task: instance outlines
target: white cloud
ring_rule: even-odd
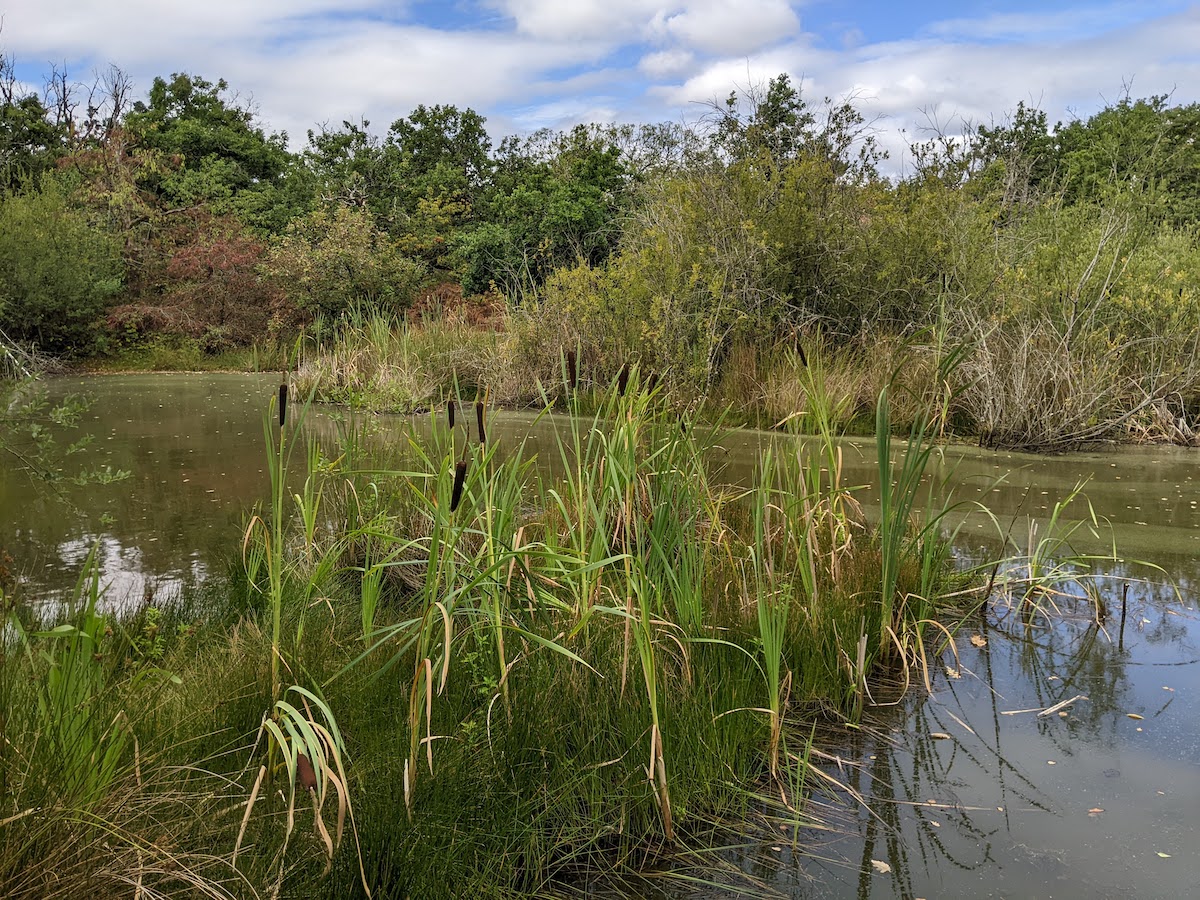
[[[690,51],[675,49],[655,52],[643,56],[638,65],[639,70],[654,79],[660,79],[677,76],[685,73],[693,67],[695,60],[694,54]]]
[[[742,0],[736,3],[725,0],[703,0],[687,4],[683,11],[672,14],[660,12],[655,18],[651,28],[675,39],[684,45],[714,54],[737,55],[752,52],[793,35],[799,28],[799,20],[789,4],[783,0]]]
[[[788,72],[797,84],[803,75],[803,95],[811,102],[850,96],[869,120],[879,118],[879,140],[893,155],[893,167],[900,164],[910,142],[930,135],[933,124],[953,133],[966,127],[998,120],[1022,101],[1044,108],[1051,122],[1087,114],[1119,98],[1123,83],[1131,79],[1134,96],[1174,92],[1178,102],[1190,102],[1200,96],[1200,5],[1180,13],[1090,36],[1000,44],[977,41],[942,42],[931,38],[866,44],[847,50],[819,50],[802,38],[746,58],[712,61],[681,84],[654,89],[663,104],[676,108],[727,94],[731,86],[761,83],[779,73]],[[1050,25],[1030,25],[1036,33],[1047,34]]]
[[[1135,96],[1176,90],[1181,103],[1200,99],[1200,4],[1160,0],[1151,14],[1125,0],[1102,0],[1064,15],[1060,5],[1043,14],[1004,14],[922,23],[886,42],[866,43],[847,12],[822,35],[803,33],[795,11],[804,4],[776,0],[472,0],[466,9],[486,8],[503,14],[438,28],[415,21],[429,5],[370,0],[212,0],[200,5],[147,0],[60,0],[51,16],[28,0],[6,8],[0,48],[27,66],[23,78],[50,63],[66,63],[74,76],[87,80],[87,67],[114,62],[132,75],[141,94],[154,76],[183,71],[228,80],[233,89],[253,99],[269,128],[289,131],[296,146],[313,125],[366,115],[380,131],[418,103],[470,105],[489,117],[491,127],[567,126],[585,118],[657,120],[699,116],[703,103],[787,71],[811,101],[854,94],[867,117],[886,116],[880,125],[891,149],[899,150],[925,126],[924,109],[946,122],[958,117],[981,123],[1002,115],[1022,100],[1041,104],[1053,122],[1075,110],[1085,114],[1118,97],[1124,80],[1132,79]]]
[[[518,31],[537,38],[552,40],[570,40],[582,38],[606,40],[625,39],[639,35],[656,14],[672,7],[658,0],[498,0],[497,5],[514,20]]]

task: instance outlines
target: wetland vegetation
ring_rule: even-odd
[[[20,93],[4,56],[0,92],[0,361],[6,374],[4,453],[51,482],[84,406],[41,402],[24,376],[38,366],[287,370],[264,421],[262,500],[228,543],[228,571],[119,612],[104,596],[94,549],[65,601],[46,604],[22,589],[21,563],[0,557],[4,628],[0,649],[0,882],[6,896],[501,896],[586,894],[595,880],[669,865],[674,878],[705,882],[721,864],[715,849],[751,833],[799,839],[815,823],[805,798],[836,779],[813,762],[814,734],[835,722],[858,726],[884,684],[928,690],[961,649],[955,625],[1001,591],[1031,626],[1079,586],[1095,556],[1076,553],[1055,509],[1015,566],[970,569],[950,551],[959,511],[930,466],[933,442],[953,436],[995,447],[1063,449],[1107,441],[1195,442],[1200,395],[1200,246],[1195,228],[1197,105],[1128,97],[1086,120],[1050,127],[1042,113],[1020,105],[1008,121],[918,143],[909,172],[885,179],[872,130],[850,103],[809,104],[784,76],[716,103],[698,126],[584,127],[492,142],[474,111],[421,106],[378,138],[363,121],[317,131],[294,153],[216,83],[185,74],[157,80],[141,102],[115,69],[93,92],[86,121],[71,106]],[[335,438],[316,439],[302,424],[321,401],[369,411],[423,412],[425,423],[380,448],[349,417]],[[729,479],[720,466],[727,426],[746,423],[774,428],[748,479]],[[532,408],[554,433],[538,452],[493,430],[495,406]],[[840,434],[874,434],[873,503],[846,478]],[[72,476],[97,488],[127,473],[108,464]],[[1084,590],[1081,606],[1102,627],[1103,593]]]

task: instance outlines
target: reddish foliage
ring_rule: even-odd
[[[109,328],[133,339],[156,333],[180,334],[200,340],[206,349],[214,352],[233,346],[246,345],[293,324],[294,312],[259,270],[267,245],[244,232],[232,219],[215,218],[198,209],[190,211],[161,233],[164,262],[142,282],[135,298],[109,312]]]

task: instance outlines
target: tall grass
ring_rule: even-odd
[[[208,847],[220,862],[199,866],[213,892],[307,896],[509,896],[550,891],[581,874],[637,867],[677,848],[713,847],[772,805],[792,822],[807,781],[806,756],[794,753],[820,718],[857,713],[871,663],[881,658],[883,584],[897,597],[936,590],[944,571],[916,563],[911,502],[893,499],[890,531],[868,529],[843,478],[831,425],[816,440],[784,436],[766,453],[751,490],[725,484],[713,468],[724,432],[679,419],[631,365],[625,380],[578,402],[595,406],[594,416],[548,417],[559,433],[550,468],[486,420],[432,413],[428,427],[413,428],[397,463],[395,445],[375,451],[369,439],[347,430],[339,450],[306,449],[307,472],[288,473],[304,403],[291,403],[281,430],[277,406],[266,424],[272,497],[245,534],[245,564],[227,593],[238,598],[206,626],[170,632],[162,657],[180,683],[158,681],[161,700],[114,731],[112,705],[146,697],[151,681],[106,681],[86,759],[111,745],[116,763],[95,768],[90,795],[105,798],[137,781],[167,785],[205,817],[174,810],[180,847]],[[885,572],[881,547],[903,530],[899,555]],[[918,627],[910,615],[892,615],[892,632]],[[6,692],[14,692],[19,670],[5,657]],[[48,665],[35,653],[21,658],[22,671]]]

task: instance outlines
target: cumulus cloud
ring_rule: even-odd
[[[366,115],[380,130],[421,102],[471,106],[488,116],[493,128],[563,127],[585,119],[673,120],[700,115],[704,103],[786,71],[812,101],[853,95],[868,117],[883,116],[879,132],[894,152],[922,133],[927,115],[940,121],[989,121],[1023,101],[1041,104],[1052,120],[1090,112],[1119,96],[1123,82],[1132,79],[1135,96],[1174,91],[1182,103],[1200,97],[1200,4],[1179,1],[1078,0],[1074,8],[957,17],[940,21],[913,20],[885,41],[866,39],[848,10],[822,30],[799,16],[806,4],[776,0],[469,0],[441,5],[430,19],[432,5],[371,0],[213,0],[197,6],[151,0],[61,0],[51,16],[27,1],[6,9],[0,47],[26,66],[20,76],[30,81],[47,64],[64,64],[85,81],[90,68],[113,62],[127,70],[143,92],[154,76],[182,71],[224,79],[253,102],[269,128],[288,131],[296,145],[313,125]]]
[[[660,79],[678,76],[687,72],[693,67],[695,57],[692,52],[678,49],[672,49],[650,53],[642,57],[638,64],[638,69],[653,79]]]
[[[652,30],[659,34],[668,35],[683,45],[713,54],[738,55],[751,52],[790,36],[799,29],[799,19],[789,4],[783,0],[742,0],[736,3],[708,0],[687,4],[682,11],[671,14],[660,11],[652,22]]]
[[[584,38],[606,40],[622,40],[638,36],[655,15],[670,7],[659,0],[561,0],[500,0],[498,7],[514,20],[517,31],[542,39],[558,41]]]

